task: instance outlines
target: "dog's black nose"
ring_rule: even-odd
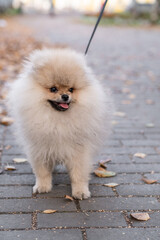
[[[67,101],[69,98],[70,97],[66,94],[63,94],[61,97],[63,101]]]

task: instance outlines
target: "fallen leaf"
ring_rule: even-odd
[[[101,167],[99,167],[95,170],[102,171],[106,171],[105,168],[100,166]]]
[[[8,145],[4,147],[6,148],[4,149],[9,150],[12,146],[11,145]]]
[[[66,197],[64,198],[72,201],[74,200],[71,196],[67,195],[63,196]]]
[[[142,153],[135,153],[134,156],[140,158],[145,158],[146,156],[146,154]]]
[[[126,80],[125,83],[127,85],[132,85],[133,83],[133,81],[131,80]]]
[[[106,170],[107,166],[105,164],[111,161],[111,159],[108,159],[104,160],[100,160],[99,163],[100,167],[105,168]],[[100,170],[100,169],[99,168],[99,170]]]
[[[113,125],[117,125],[118,123],[119,122],[114,120],[110,123]]]
[[[99,169],[101,168],[99,168],[94,171],[94,172],[96,176],[104,178],[107,177],[112,177],[116,175],[116,173],[111,171],[108,171],[103,168]]]
[[[147,123],[146,126],[148,128],[153,128],[155,125],[152,123]]]
[[[43,213],[48,214],[54,213],[58,211],[57,210],[47,209],[48,210],[44,210]]]
[[[3,90],[1,93],[1,97],[2,99],[6,99],[8,95],[8,91],[4,89]],[[7,79],[7,76],[6,77]]]
[[[22,163],[27,161],[27,159],[23,158],[14,158],[13,161],[17,163]]]
[[[141,221],[146,221],[150,219],[150,217],[148,213],[141,212],[139,213],[131,213],[130,215],[135,219]]]
[[[148,184],[152,184],[157,182],[157,180],[152,179],[148,179],[144,177],[143,176],[142,181],[143,181]]]
[[[115,187],[119,185],[120,184],[114,183],[106,183],[108,184],[104,184],[103,186],[110,187]]]
[[[122,91],[124,93],[130,93],[130,89],[128,88],[123,88]]]
[[[115,112],[114,114],[115,116],[124,117],[126,116],[126,113],[122,112]]]
[[[146,102],[149,106],[150,105],[154,104],[154,101],[151,99],[147,99]]]
[[[121,103],[125,105],[127,105],[131,104],[131,101],[129,100],[122,100],[122,102]]]
[[[136,95],[134,94],[129,94],[128,97],[130,99],[135,99],[136,97]]]
[[[101,163],[105,163],[104,164],[109,162],[113,160],[110,159],[105,159],[107,160],[100,160]]]
[[[100,167],[106,169],[107,169],[107,167],[103,162],[99,162]]]
[[[13,171],[17,169],[13,166],[11,165],[7,165],[3,168],[7,171]]]
[[[0,115],[3,115],[3,117],[7,114],[6,110],[0,106]]]
[[[12,118],[4,116],[4,118],[3,116],[0,120],[0,124],[2,124],[6,126],[7,126],[11,125],[14,121]]]

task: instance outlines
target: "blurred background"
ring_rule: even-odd
[[[159,84],[160,74],[159,70],[160,48],[160,0],[108,0],[106,8],[102,19],[90,46],[87,56],[88,62],[93,69],[100,81],[112,89],[116,103],[117,111],[122,112],[126,122],[123,118],[121,124],[128,125],[137,124],[137,119],[144,124],[151,123],[151,126],[159,121],[159,94],[160,88]],[[0,0],[0,54],[1,58],[0,63],[0,106],[7,96],[7,86],[8,82],[13,81],[21,70],[23,60],[35,49],[44,47],[70,47],[84,53],[98,16],[105,0],[4,0]],[[112,123],[120,127],[120,120]],[[4,111],[0,108],[0,117]],[[125,115],[123,112],[129,112]]]
[[[95,21],[93,17],[98,14],[105,0],[45,0],[0,0],[0,12],[8,14],[29,13],[29,14],[34,13],[48,13],[52,15],[62,12],[68,13],[72,12],[76,12],[80,13],[85,16],[88,16],[88,19],[83,19],[90,22]],[[135,19],[139,19],[145,21],[143,22],[149,21],[153,23],[160,23],[159,18],[160,20],[160,0],[113,0],[108,2],[105,12],[104,16],[110,19],[101,23],[122,23],[124,18],[126,19],[130,19],[134,22]]]

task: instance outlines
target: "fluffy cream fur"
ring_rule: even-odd
[[[52,171],[56,163],[64,163],[68,170],[70,176],[72,188],[72,196],[79,199],[90,197],[90,192],[88,186],[89,174],[91,170],[92,162],[95,155],[100,148],[110,127],[109,123],[111,112],[111,98],[109,93],[105,91],[93,74],[91,70],[86,64],[86,60],[84,56],[72,50],[66,49],[45,49],[43,50],[37,50],[33,52],[25,64],[23,73],[20,76],[13,84],[9,96],[9,105],[12,109],[13,116],[16,121],[16,130],[19,136],[20,142],[24,147],[26,154],[36,176],[36,183],[33,188],[33,192],[49,192],[52,187]],[[69,108],[65,111],[59,111],[51,107],[47,100],[53,100],[60,101],[62,94],[68,94],[70,103]],[[50,87],[58,86],[58,93],[50,92]],[[68,88],[74,88],[73,93],[68,92]]]

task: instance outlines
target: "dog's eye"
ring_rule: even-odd
[[[73,90],[75,89],[71,88],[70,87],[69,92],[73,93]]]
[[[51,87],[53,88],[50,88],[50,92],[57,92],[59,90],[55,87]]]

